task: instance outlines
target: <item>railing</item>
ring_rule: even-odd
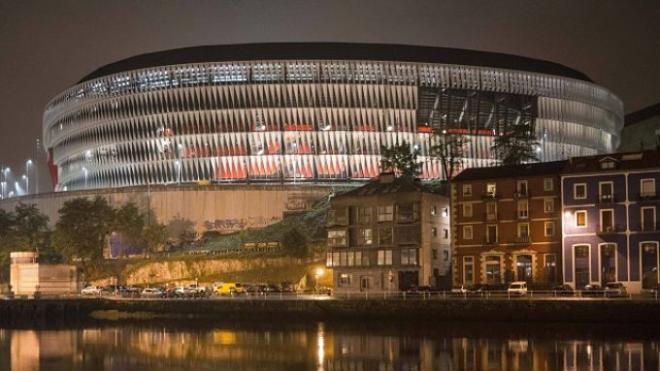
[[[601,226],[597,232],[598,235],[614,234],[623,231],[622,227],[618,225],[614,225],[610,226]]]
[[[485,192],[487,193],[483,193],[481,197],[484,199],[495,199],[499,197],[500,196],[496,193]]]
[[[518,191],[514,193],[514,196],[517,198],[529,198],[530,196],[528,191]]]
[[[396,290],[386,291],[366,291],[334,292],[331,297],[340,300],[600,300],[625,300],[635,299],[660,300],[660,292],[653,290],[644,291],[640,294],[632,295],[626,292],[621,292],[601,290],[528,290],[524,292],[519,292],[504,290],[462,290],[425,291],[400,291]]]
[[[488,237],[484,239],[484,244],[487,245],[494,245],[498,244],[498,242],[496,238],[488,238]]]
[[[511,242],[516,243],[529,243],[530,239],[529,235],[524,235],[520,236],[517,236],[513,238]]]

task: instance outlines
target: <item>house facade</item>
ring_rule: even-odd
[[[514,281],[526,281],[531,284],[550,285],[560,282],[561,225],[560,172],[566,162],[559,161],[524,165],[466,169],[453,179],[451,187],[453,252],[453,285],[471,286],[477,284],[499,285]]]
[[[429,188],[422,185],[419,181],[409,177],[395,177],[390,174],[383,174],[362,186],[335,197],[331,202],[327,223],[328,243],[326,266],[332,269],[336,293],[357,292],[380,292],[405,290],[413,286],[440,286],[449,281],[451,256],[449,202],[448,198]]]
[[[565,168],[561,178],[562,185],[563,281],[578,290],[589,284],[603,285],[609,282],[623,282],[630,293],[638,293],[641,289],[655,287],[659,281],[660,255],[659,251],[660,231],[658,213],[660,209],[659,187],[660,181],[660,151],[646,151],[644,152],[617,154],[572,158]]]

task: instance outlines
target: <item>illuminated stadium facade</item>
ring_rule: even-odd
[[[102,67],[51,100],[44,113],[43,134],[56,191],[209,181],[220,183],[326,183],[363,181],[378,174],[381,146],[406,141],[419,153],[424,180],[442,178],[441,164],[429,157],[429,149],[438,138],[431,132],[468,135],[464,167],[487,166],[498,162],[490,148],[494,137],[512,125],[531,122],[539,138],[538,157],[543,161],[610,152],[618,146],[623,112],[622,102],[609,91],[591,82],[585,75],[558,64],[509,55],[453,49],[393,45],[320,43],[258,44],[194,47],[141,55]]]

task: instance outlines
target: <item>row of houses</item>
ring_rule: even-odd
[[[660,206],[660,151],[579,157],[564,161],[484,168],[466,169],[453,179],[450,187],[429,187],[412,178],[383,174],[363,186],[338,196],[333,200],[328,220],[328,239],[327,266],[333,269],[336,292],[405,290],[412,286],[470,286],[479,284],[502,285],[512,281],[527,281],[531,287],[545,288],[563,283],[579,290],[588,284],[604,284],[608,282],[622,282],[632,294],[657,285],[660,278],[660,224],[658,217]]]

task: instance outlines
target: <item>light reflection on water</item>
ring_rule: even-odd
[[[487,324],[473,326],[465,331],[461,325],[454,323],[449,331],[439,324],[437,329],[401,326],[393,327],[338,325],[320,323],[271,325],[264,327],[253,324],[187,328],[160,326],[129,326],[42,330],[0,329],[0,370],[24,371],[69,370],[106,370],[110,371],[139,370],[248,370],[387,371],[472,370],[505,371],[512,370],[559,371],[594,370],[639,371],[660,370],[660,334],[652,331],[622,336],[615,330],[606,334],[585,332],[565,327],[546,327],[539,332],[534,329],[512,330],[505,324],[493,329]]]

